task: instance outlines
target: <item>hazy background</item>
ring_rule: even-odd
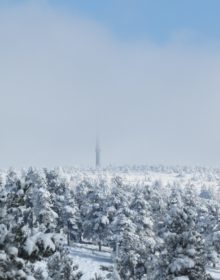
[[[114,164],[178,164],[220,166],[220,20],[217,15],[220,5],[219,1],[193,1],[184,1],[178,6],[179,1],[70,1],[3,1],[0,5],[0,167],[20,166],[94,165],[95,136],[97,123],[100,133],[103,165]]]

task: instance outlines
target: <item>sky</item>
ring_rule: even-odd
[[[0,168],[36,166],[40,167],[69,166],[94,166],[95,158],[95,143],[97,126],[100,135],[102,166],[113,164],[117,165],[130,164],[199,165],[220,167],[220,131],[219,127],[220,113],[220,85],[219,81],[220,59],[220,18],[218,14],[220,2],[216,0],[205,1],[143,0],[112,0],[108,1],[96,0],[91,1],[73,0],[25,0],[0,0],[0,125],[1,129],[0,146]]]

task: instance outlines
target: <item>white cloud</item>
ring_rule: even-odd
[[[220,161],[218,156],[220,136],[218,129],[220,92],[219,77],[220,53],[216,46],[191,44],[181,36],[168,44],[159,46],[151,42],[119,42],[108,30],[94,22],[55,10],[46,4],[34,3],[0,9],[0,100],[1,108],[0,115],[1,135],[0,140],[1,154],[0,165],[4,167],[11,165],[24,165],[93,164],[96,110],[99,106],[99,116],[102,129],[102,144],[105,163],[177,163],[218,165]]]

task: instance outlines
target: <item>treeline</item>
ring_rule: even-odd
[[[17,172],[9,170],[7,174],[2,174],[0,182],[0,279],[18,279],[39,280],[62,279],[67,280],[80,279],[82,275],[74,261],[68,254],[64,248],[64,244],[90,242],[97,245],[101,251],[103,245],[111,247],[116,257],[118,271],[122,279],[141,279],[156,280],[172,280],[179,276],[187,276],[189,280],[199,280],[212,279],[206,272],[206,265],[216,265],[220,251],[220,227],[219,223],[220,211],[219,203],[206,195],[208,190],[204,188],[199,196],[192,185],[183,186],[171,185],[164,186],[158,181],[148,184],[141,182],[131,186],[127,184],[118,176],[112,177],[110,181],[102,178],[98,173],[92,178],[80,175],[76,180],[77,174],[64,174],[59,170],[38,170],[31,168],[27,171]]]

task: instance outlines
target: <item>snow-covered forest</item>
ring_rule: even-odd
[[[133,166],[117,168],[111,167],[102,170],[70,168],[42,169],[15,170],[1,171],[0,176],[0,279],[36,280],[119,279],[165,280],[182,279],[196,280],[215,279],[208,272],[216,271],[219,265],[220,243],[220,170],[216,169],[179,167],[166,167],[162,166],[142,167]],[[96,253],[92,256],[99,256],[100,262],[99,273],[90,266],[82,266],[80,255],[89,258],[86,254],[92,250]]]

